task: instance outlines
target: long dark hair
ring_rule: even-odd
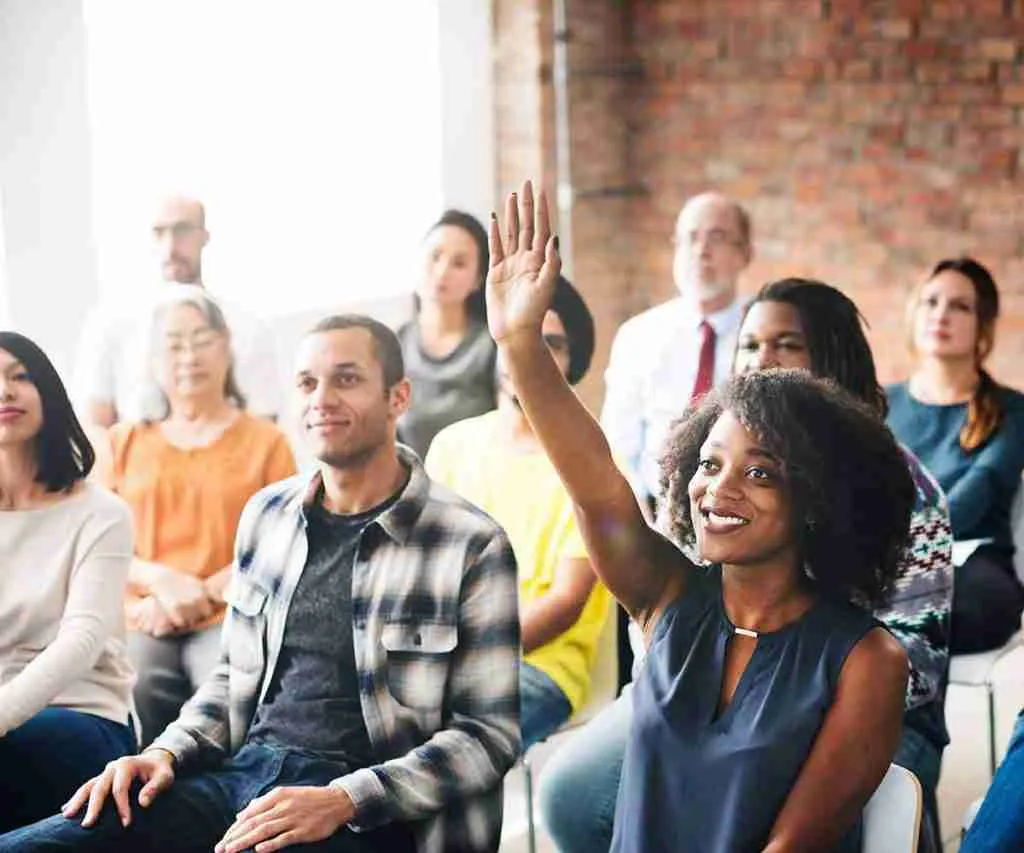
[[[88,476],[95,462],[95,453],[74,411],[65,387],[52,363],[40,347],[27,337],[12,331],[0,331],[0,348],[9,353],[23,365],[40,396],[42,412],[42,425],[35,439],[35,452],[37,469],[35,480],[45,485],[48,492],[69,491],[76,483]]]
[[[798,314],[811,363],[811,372],[818,377],[832,380],[876,410],[883,419],[888,409],[885,392],[879,383],[871,349],[864,332],[864,319],[854,302],[839,290],[821,281],[799,278],[786,278],[765,285],[746,307],[744,318],[752,306],[760,302],[776,302],[792,306]]]
[[[904,455],[875,410],[831,381],[812,376],[807,370],[777,369],[740,374],[708,395],[696,409],[690,409],[671,429],[660,464],[667,527],[674,541],[692,546],[697,538],[687,488],[700,462],[700,449],[721,414],[729,411],[782,463],[791,512],[790,521],[801,558],[812,570],[813,579],[805,580],[823,594],[873,607],[885,602],[899,574],[899,564],[907,542],[916,492]]]
[[[927,280],[931,280],[941,273],[947,271],[955,271],[969,280],[975,290],[978,333],[975,359],[979,382],[969,403],[966,421],[960,432],[959,442],[962,449],[969,453],[984,445],[999,428],[1003,420],[1004,412],[1000,397],[1000,386],[983,367],[983,363],[994,347],[996,321],[999,314],[999,295],[997,286],[991,273],[983,264],[968,256],[953,259],[945,259],[936,264]]]

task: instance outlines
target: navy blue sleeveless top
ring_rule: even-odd
[[[800,618],[774,633],[762,633],[729,705],[717,715],[727,644],[734,631],[723,607],[720,567],[698,570],[684,595],[667,608],[656,627],[648,655],[633,688],[633,722],[622,771],[612,847],[615,853],[760,853],[832,704],[844,660],[859,640],[879,623],[866,611],[852,605],[821,600]],[[834,853],[857,853],[861,850],[859,821]]]

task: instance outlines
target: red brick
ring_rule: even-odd
[[[1019,46],[1017,40],[1007,39],[990,38],[984,39],[977,43],[975,50],[976,55],[983,59],[995,61],[1012,62],[1017,59]]]

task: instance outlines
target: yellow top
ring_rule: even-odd
[[[249,498],[263,487],[296,473],[294,458],[283,433],[273,423],[242,412],[218,438],[207,446],[188,449],[179,448],[164,438],[159,423],[120,423],[111,428],[112,464],[104,476],[105,484],[125,500],[132,511],[135,531],[135,555],[141,559],[155,562],[204,580],[232,563],[236,530],[243,509]],[[197,627],[215,624],[223,618],[223,609]],[[138,598],[129,590],[126,601]]]
[[[552,587],[560,560],[588,557],[573,513],[572,504],[552,465],[543,452],[511,449],[497,436],[498,411],[452,424],[434,438],[425,463],[430,476],[483,509],[506,530],[518,563],[520,604],[526,604],[543,596]],[[523,658],[546,674],[562,689],[575,713],[586,701],[598,640],[610,610],[610,594],[599,580],[592,590],[577,622],[561,635]]]

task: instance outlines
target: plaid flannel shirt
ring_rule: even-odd
[[[518,674],[520,646],[515,559],[503,530],[481,511],[428,478],[417,456],[399,445],[400,456],[412,473],[401,498],[362,533],[353,573],[353,640],[365,724],[380,763],[339,777],[331,783],[348,792],[357,810],[351,828],[364,831],[391,821],[413,822],[419,853],[497,851],[500,836],[503,778],[520,753]],[[305,511],[323,484],[318,473],[292,478],[265,488],[249,501],[240,520],[220,660],[216,670],[182,709],[180,716],[152,745],[171,752],[181,768],[197,767],[233,754],[244,742],[256,708],[271,683],[281,647],[289,605],[308,555]]]

